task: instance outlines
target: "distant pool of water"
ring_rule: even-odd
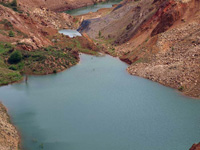
[[[200,101],[185,97],[181,95],[174,90],[163,86],[145,79],[129,75],[125,70],[127,65],[115,58],[109,56],[101,57],[97,57],[81,54],[81,62],[77,65],[63,72],[54,75],[38,76],[29,76],[28,83],[23,82],[21,83],[0,87],[0,98],[7,107],[12,118],[13,123],[17,126],[22,136],[23,146],[25,150],[118,150],[189,150],[193,143],[200,141]]]
[[[78,9],[70,10],[69,10],[65,12],[74,16],[85,14],[89,13],[90,12],[95,12],[100,9],[103,8],[110,8],[113,6],[111,5],[117,4],[123,0],[110,0],[110,1],[99,3],[98,3],[94,5],[83,7]]]
[[[72,38],[78,36],[82,36],[77,30],[65,29],[61,30],[58,32],[65,35],[67,35]]]

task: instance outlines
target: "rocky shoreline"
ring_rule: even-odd
[[[193,144],[191,148],[189,149],[192,150],[200,150],[200,143],[196,144]]]
[[[104,14],[101,12],[85,15],[82,16],[88,19],[83,21],[79,29],[83,33],[85,32],[99,44],[101,44],[105,47],[104,51],[110,55],[119,57],[123,61],[130,65],[127,70],[132,75],[136,75],[162,84],[163,85],[177,89],[185,95],[199,99],[200,97],[200,78],[199,74],[200,70],[199,60],[200,52],[200,25],[199,27],[200,19],[199,15],[200,4],[198,0],[172,0],[168,1],[164,0],[159,1],[155,0],[148,1],[144,0],[138,2],[125,0],[110,10],[106,10],[110,13]]]
[[[189,96],[199,97],[200,81],[199,71],[200,66],[196,65],[199,61],[199,50],[200,46],[199,32],[199,22],[190,22],[190,24],[186,24],[185,19],[180,21],[185,24],[180,26],[183,28],[181,28],[170,30],[154,37],[146,37],[140,36],[146,41],[141,41],[137,39],[143,32],[148,35],[153,30],[154,24],[149,24],[143,25],[140,31],[140,35],[136,33],[136,39],[133,38],[129,41],[125,41],[124,44],[109,48],[111,52],[109,54],[115,54],[123,60],[133,64],[127,69],[130,74],[139,76],[161,83],[161,84],[175,88]],[[18,19],[14,20],[18,25],[14,25],[14,29],[18,29],[16,33],[24,28],[23,33],[25,30],[24,38],[21,42],[20,46],[28,51],[31,51],[37,48],[46,47],[45,50],[50,52],[54,49],[47,49],[49,45],[54,45],[54,40],[60,44],[59,46],[63,44],[60,38],[52,38],[51,41],[48,37],[55,33],[58,28],[73,28],[77,20],[70,16],[65,14],[57,15],[57,13],[49,11],[48,9],[55,11],[63,11],[69,9],[73,9],[94,4],[95,3],[104,1],[106,0],[89,0],[79,3],[80,1],[74,1],[70,5],[66,2],[64,5],[62,0],[55,1],[58,5],[54,4],[50,5],[41,1],[33,0],[28,1],[37,8],[32,11],[27,11],[27,14],[18,14],[13,12],[9,9],[2,6],[0,8],[4,17],[1,17],[12,23],[13,19],[10,19],[10,15]],[[19,150],[20,142],[20,137],[16,128],[12,125],[6,108],[0,102],[0,150]],[[95,34],[101,33],[102,37],[98,38],[102,41],[109,41],[106,37],[114,38],[120,33],[108,34],[109,29],[100,31],[97,27]],[[53,62],[56,57],[50,57],[51,58],[43,63],[37,63],[41,69],[45,63],[50,67],[58,65]],[[66,67],[62,64],[65,63],[63,59],[57,59],[60,63],[58,66],[60,70],[55,70],[59,72],[78,63],[76,62]],[[21,38],[22,34],[17,37],[8,39],[7,35],[0,35],[6,42],[16,42],[17,38]],[[93,45],[88,35],[85,37],[89,43],[84,46],[96,49],[94,43]],[[133,29],[133,23],[127,22],[127,31],[132,31],[135,35],[135,29]],[[200,150],[199,144],[194,144],[190,150]],[[79,61],[77,54],[78,50],[75,48],[73,56],[77,57],[76,60]],[[122,38],[115,40],[120,43],[126,33],[122,32]],[[65,50],[71,54],[71,47],[66,48],[62,47]],[[138,11],[138,15],[141,15],[139,7],[132,6]],[[28,0],[19,0],[21,6]],[[28,28],[32,28],[34,31],[31,35]],[[31,27],[31,23],[35,24],[39,28]],[[149,50],[155,54],[153,56],[148,53]],[[136,46],[134,40],[140,43]],[[109,22],[109,20],[106,16],[104,19]],[[154,9],[149,8],[153,14]],[[38,28],[43,29],[38,33]],[[101,23],[109,24],[101,20]],[[53,73],[54,69],[48,72]],[[103,17],[107,13],[102,13]],[[154,47],[156,51],[151,51]],[[154,19],[151,23],[156,20],[156,18],[152,18]],[[59,21],[62,19],[67,22]],[[146,28],[152,25],[152,28]],[[122,5],[126,6],[126,2]],[[131,7],[127,4],[127,8]],[[113,15],[113,19],[117,16]],[[113,28],[113,24],[111,23],[111,27]],[[26,28],[22,25],[26,24]],[[95,35],[92,37],[99,36],[100,35]],[[190,52],[186,50],[190,48]],[[25,5],[23,10],[26,10]],[[140,53],[137,52],[141,49]],[[106,38],[102,38],[104,35]],[[183,62],[181,65],[180,61]]]
[[[20,137],[18,132],[16,128],[15,126],[14,128],[14,124],[13,126],[11,122],[6,108],[1,102],[0,105],[0,149],[3,150],[19,150],[20,148]]]
[[[59,29],[68,28],[75,28],[78,24],[78,20],[71,16],[67,14],[63,13],[57,13],[52,11],[47,8],[28,5],[27,1],[19,0],[19,4],[15,11],[8,5],[3,6],[2,2],[12,2],[8,1],[0,0],[1,3],[0,8],[0,54],[0,86],[18,82],[22,80],[21,74],[28,74],[43,75],[55,73],[65,70],[79,62],[79,52],[91,53],[95,55],[98,49],[91,41],[88,37],[84,37],[70,38],[61,34],[57,34]],[[6,107],[0,103],[0,150],[20,150],[20,136],[15,126],[11,123]],[[8,58],[16,51],[20,52],[21,57],[19,63],[9,63]],[[12,36],[8,34],[12,31]]]

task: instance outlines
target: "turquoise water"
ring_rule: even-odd
[[[80,9],[69,10],[65,12],[69,14],[70,14],[74,16],[85,14],[91,12],[95,12],[100,9],[103,8],[110,8],[113,6],[111,5],[117,4],[123,0],[112,0],[105,2],[101,3],[97,3],[97,4],[85,7],[79,8]]]
[[[200,101],[185,97],[181,95],[174,90],[142,78],[131,76],[125,71],[127,65],[115,58],[109,56],[101,57],[95,57],[81,54],[81,63],[65,71],[54,75],[40,76],[29,76],[28,83],[22,82],[22,83],[5,86],[0,88],[0,98],[7,107],[14,123],[20,130],[25,150],[119,150],[188,150],[194,142],[199,142],[200,138]]]

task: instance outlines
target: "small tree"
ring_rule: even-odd
[[[13,30],[9,31],[9,37],[14,37],[15,35],[13,31],[11,31]]]
[[[9,4],[13,7],[17,7],[17,0],[14,0]]]
[[[15,64],[21,61],[22,59],[22,55],[20,51],[15,51],[13,52],[12,53],[10,57],[9,56],[8,62],[12,64]]]
[[[102,35],[100,30],[99,33],[99,38],[101,38],[101,34]]]

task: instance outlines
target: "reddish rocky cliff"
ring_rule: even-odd
[[[200,150],[200,143],[196,144],[192,144],[194,145],[189,149],[192,150]]]
[[[114,7],[111,12],[99,18],[85,20],[79,29],[81,32],[85,32],[91,37],[104,44],[107,48],[106,52],[119,57],[124,61],[132,65],[127,70],[133,75],[137,75],[160,83],[164,85],[178,89],[187,95],[199,98],[200,96],[200,58],[200,25],[200,0],[142,0],[138,1],[132,0],[127,0]]]

